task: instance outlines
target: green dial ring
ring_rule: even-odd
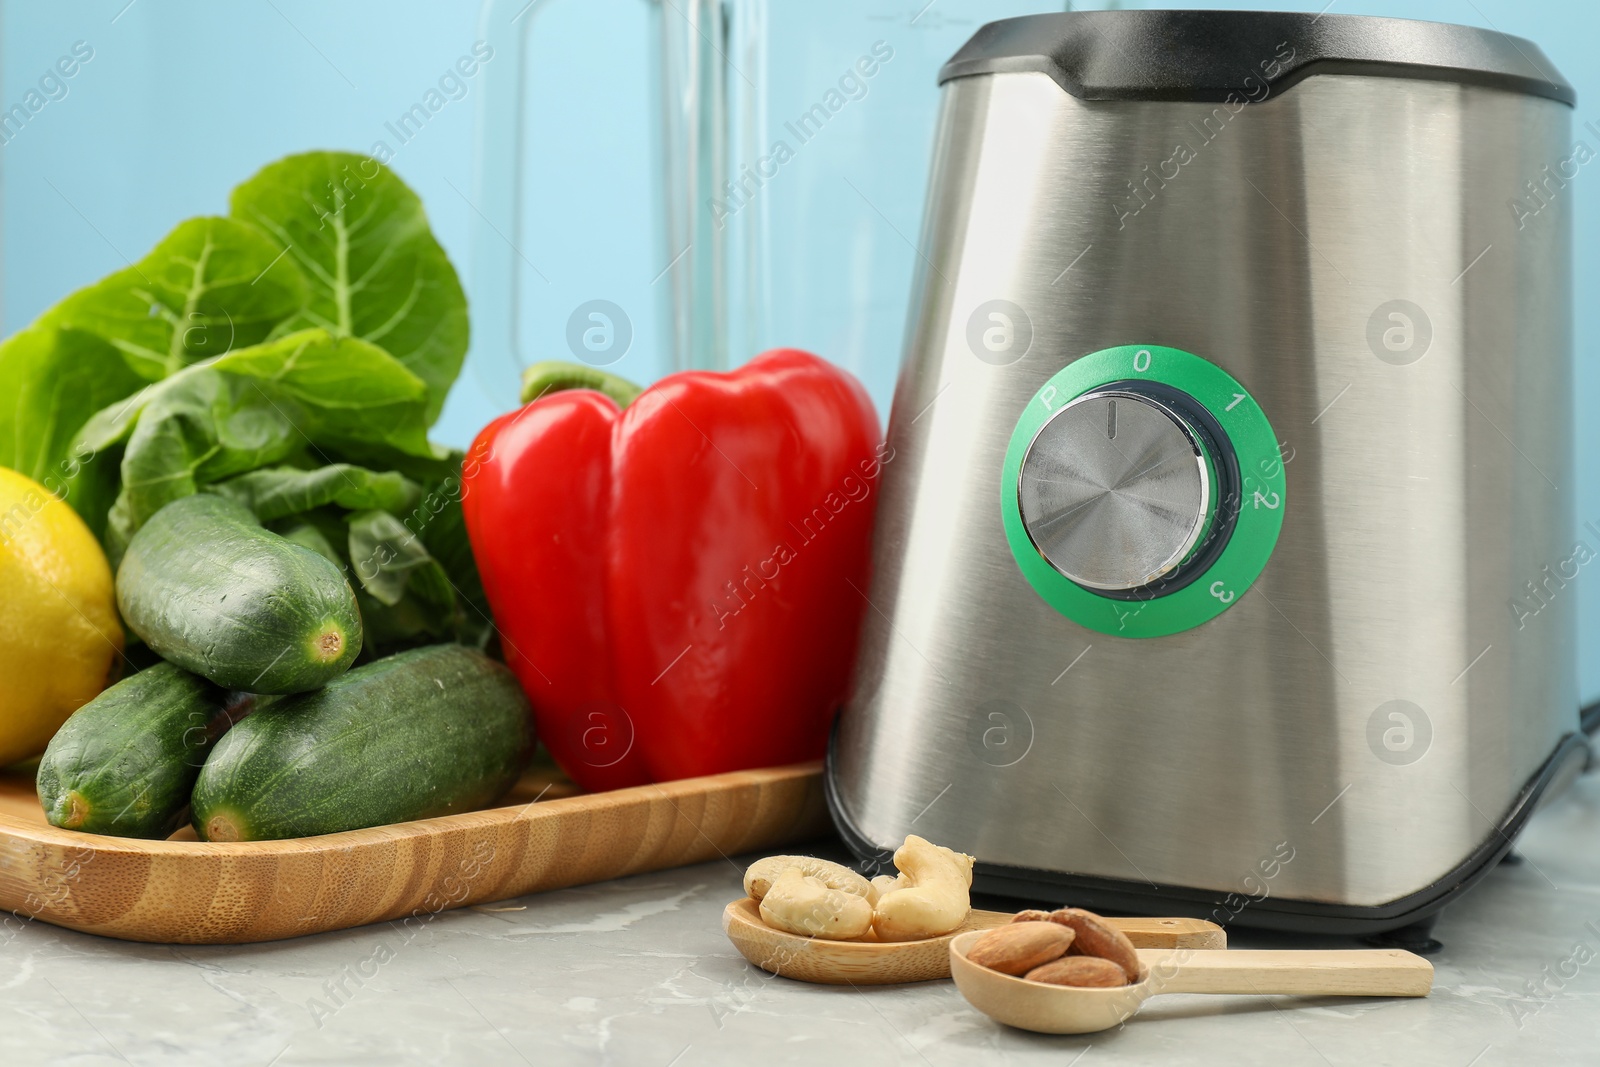
[[[1277,542],[1287,502],[1285,476],[1277,436],[1259,404],[1237,380],[1213,363],[1183,350],[1153,345],[1124,345],[1084,355],[1051,377],[1028,402],[1017,421],[1008,446],[1001,478],[1001,514],[1008,545],[1024,577],[1051,607],[1081,625],[1105,634],[1127,637],[1160,637],[1182,632],[1215,618],[1239,599],[1262,572]],[[1039,430],[1062,406],[1094,389],[1121,381],[1154,382],[1186,393],[1217,422],[1237,459],[1239,471],[1238,516],[1227,542],[1202,574],[1172,592],[1160,592],[1158,582],[1149,597],[1115,598],[1094,592],[1060,574],[1040,553],[1025,529],[1017,497],[1023,459]]]

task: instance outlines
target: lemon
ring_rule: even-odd
[[[112,571],[98,541],[72,508],[30,478],[0,466],[0,767],[39,754],[69,714],[98,694],[119,671],[124,635],[116,611]]]

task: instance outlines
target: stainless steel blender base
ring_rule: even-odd
[[[973,41],[1045,32],[1047,49],[960,68],[946,80],[904,363],[890,423],[861,656],[828,765],[835,816],[863,849],[885,848],[911,832],[974,855],[990,888],[1070,887],[1078,900],[1162,901],[1162,908],[1251,898],[1237,921],[1323,928],[1333,915],[1365,928],[1403,926],[1482,874],[1538,800],[1568,773],[1578,727],[1573,579],[1600,542],[1572,517],[1571,190],[1539,185],[1572,153],[1570,91],[1546,81],[1457,76],[1474,63],[1549,67],[1533,45],[1470,29],[1380,19],[1118,11],[1059,14],[982,30]],[[1183,483],[1143,497],[1172,520],[1164,530],[1102,493],[1146,468],[1100,445],[1115,433],[1108,403],[1060,425],[1070,454],[1097,447],[1095,463],[1077,463],[1039,428],[1068,402],[1128,378],[1110,391],[1143,397],[1152,381],[1184,392],[1179,421],[1149,422],[1162,455],[1177,455],[1207,412],[1223,427]],[[1235,102],[1150,81],[1257,68],[1238,42],[1285,42],[1261,67],[1298,63],[1317,35],[1366,50]],[[1216,562],[1183,558],[1195,530],[1218,528],[1202,501],[1237,455],[1243,508]],[[1255,518],[1281,515],[1281,529],[1239,585],[1214,578]],[[1371,64],[1396,42],[1443,41],[1460,62]],[[1227,421],[1255,405],[1280,455],[1242,448],[1249,427]],[[1041,524],[1083,502],[1100,510],[1070,539]],[[1047,491],[1033,491],[1015,458],[1036,444]],[[1158,606],[1211,599],[1213,607],[1147,625]],[[1134,584],[1167,567],[1184,588]],[[1183,383],[1166,369],[1214,370]]]
[[[1531,817],[1545,803],[1558,797],[1593,757],[1586,735],[1571,733],[1520,792],[1492,830],[1462,863],[1431,885],[1382,905],[1364,906],[1268,896],[1258,899],[1245,894],[1215,894],[1184,886],[1162,885],[976,862],[973,890],[1030,902],[1079,907],[1111,913],[1185,916],[1262,929],[1368,937],[1425,923],[1487,876],[1506,856]],[[840,805],[832,755],[834,732],[824,777],[825,798],[839,834],[867,874],[892,873],[893,844],[877,844],[865,838]]]

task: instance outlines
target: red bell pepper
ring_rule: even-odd
[[[887,456],[872,403],[853,376],[806,352],[775,349],[731,373],[688,372],[671,375],[645,390],[591,367],[540,363],[525,376],[525,406],[492,422],[479,434],[463,468],[466,525],[507,658],[534,706],[540,737],[564,770],[584,788],[596,790],[820,758],[834,713],[845,695],[864,609],[877,478]]]

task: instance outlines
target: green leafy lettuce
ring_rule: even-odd
[[[307,283],[293,262],[285,263],[281,246],[255,227],[226,218],[204,217],[183,221],[139,262],[68,296],[42,315],[38,324],[70,327],[99,336],[122,352],[130,368],[146,381],[158,381],[198,361],[266,340],[280,324],[298,313],[307,301]]]
[[[344,566],[359,596],[373,655],[431,639],[487,642],[489,615],[460,516],[460,455],[431,444],[426,437],[460,368],[469,342],[466,301],[455,271],[432,234],[418,197],[379,162],[348,153],[312,152],[274,162],[232,191],[229,217],[199,217],[182,222],[138,262],[64,298],[29,327],[0,344],[0,463],[33,477],[75,507],[104,542],[115,564],[133,533],[166,503],[197,492],[219,493],[245,503],[271,528]]]
[[[381,347],[428,385],[428,421],[434,420],[466,354],[468,331],[466,303],[457,275],[429,228],[420,200],[404,183],[375,161],[342,153],[318,152],[291,157],[266,167],[234,190],[229,203],[232,217],[257,226],[289,250],[308,283],[308,296],[301,309],[280,328],[320,327],[337,337],[353,336]]]

